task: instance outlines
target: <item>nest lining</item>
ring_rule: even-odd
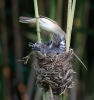
[[[41,57],[39,57],[38,52],[34,52],[35,58],[34,67],[35,65],[35,70],[37,74],[37,85],[42,88],[46,91],[49,91],[49,85],[51,86],[53,94],[58,95],[64,92],[66,91],[64,90],[66,90],[73,87],[74,84],[73,79],[73,74],[74,72],[72,66],[73,55],[73,51],[71,48],[67,54],[67,52],[63,52],[59,54],[54,54],[48,53],[44,54],[43,53]]]

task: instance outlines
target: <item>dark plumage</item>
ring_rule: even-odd
[[[66,47],[65,43],[66,45],[66,43],[65,39],[60,39],[60,37],[55,34],[53,34],[51,42],[47,44],[39,43],[34,43],[36,44],[29,43],[29,47],[30,47],[34,50],[39,51],[43,54],[49,53],[53,53],[54,55],[54,53],[57,54],[58,54],[65,51]]]

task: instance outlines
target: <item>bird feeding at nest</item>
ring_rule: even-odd
[[[40,29],[43,30],[47,31],[48,33],[52,33],[53,34],[51,42],[50,41],[49,45],[45,45],[48,46],[50,48],[56,47],[63,51],[65,50],[66,46],[66,34],[65,33],[55,21],[49,18],[42,16],[41,17],[40,15],[39,20]],[[36,23],[36,18],[33,18],[21,16],[19,19],[19,22],[28,24],[31,28],[32,26],[33,24],[35,27]]]

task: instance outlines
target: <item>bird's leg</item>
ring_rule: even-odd
[[[29,42],[28,46],[32,48],[32,49],[37,51],[41,51],[40,46],[40,44],[38,43],[32,44],[34,43]],[[26,63],[27,65],[28,60],[29,60],[31,55],[33,52],[32,50],[28,55],[22,58],[22,60],[17,60],[19,61],[23,61],[25,65]]]
[[[24,62],[24,64],[27,64],[28,60],[29,60],[31,55],[33,52],[32,50],[28,55],[22,58]]]
[[[28,55],[22,58],[22,60],[17,60],[20,61],[24,62],[24,64],[27,64],[28,60],[29,60],[31,55],[33,52],[32,50]]]

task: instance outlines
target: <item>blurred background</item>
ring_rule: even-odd
[[[34,27],[31,28],[24,24],[19,23],[19,16],[24,16],[35,17],[33,0],[0,0],[0,100],[42,100],[41,95],[42,97],[42,91],[41,89],[36,87],[36,74],[33,67],[33,54],[26,65],[22,62],[17,60],[21,60],[21,59],[29,54],[31,50],[28,46],[29,41],[30,42],[35,43],[37,40],[36,28]],[[75,85],[68,94],[67,96],[67,100],[94,100],[94,0],[77,0],[75,14],[73,28],[71,42],[71,48],[73,48],[75,53],[77,54],[87,67],[88,71],[84,68],[80,62],[74,56],[73,65],[73,69],[77,72],[74,76]],[[67,7],[68,1],[66,0],[38,0],[38,4],[39,14],[50,18],[58,22],[62,29],[66,32],[67,14]],[[42,41],[45,42],[49,41],[51,37],[50,35],[43,32],[41,33]],[[49,93],[46,93],[46,100],[50,100],[50,96]],[[56,97],[55,98],[56,100],[60,100]]]

